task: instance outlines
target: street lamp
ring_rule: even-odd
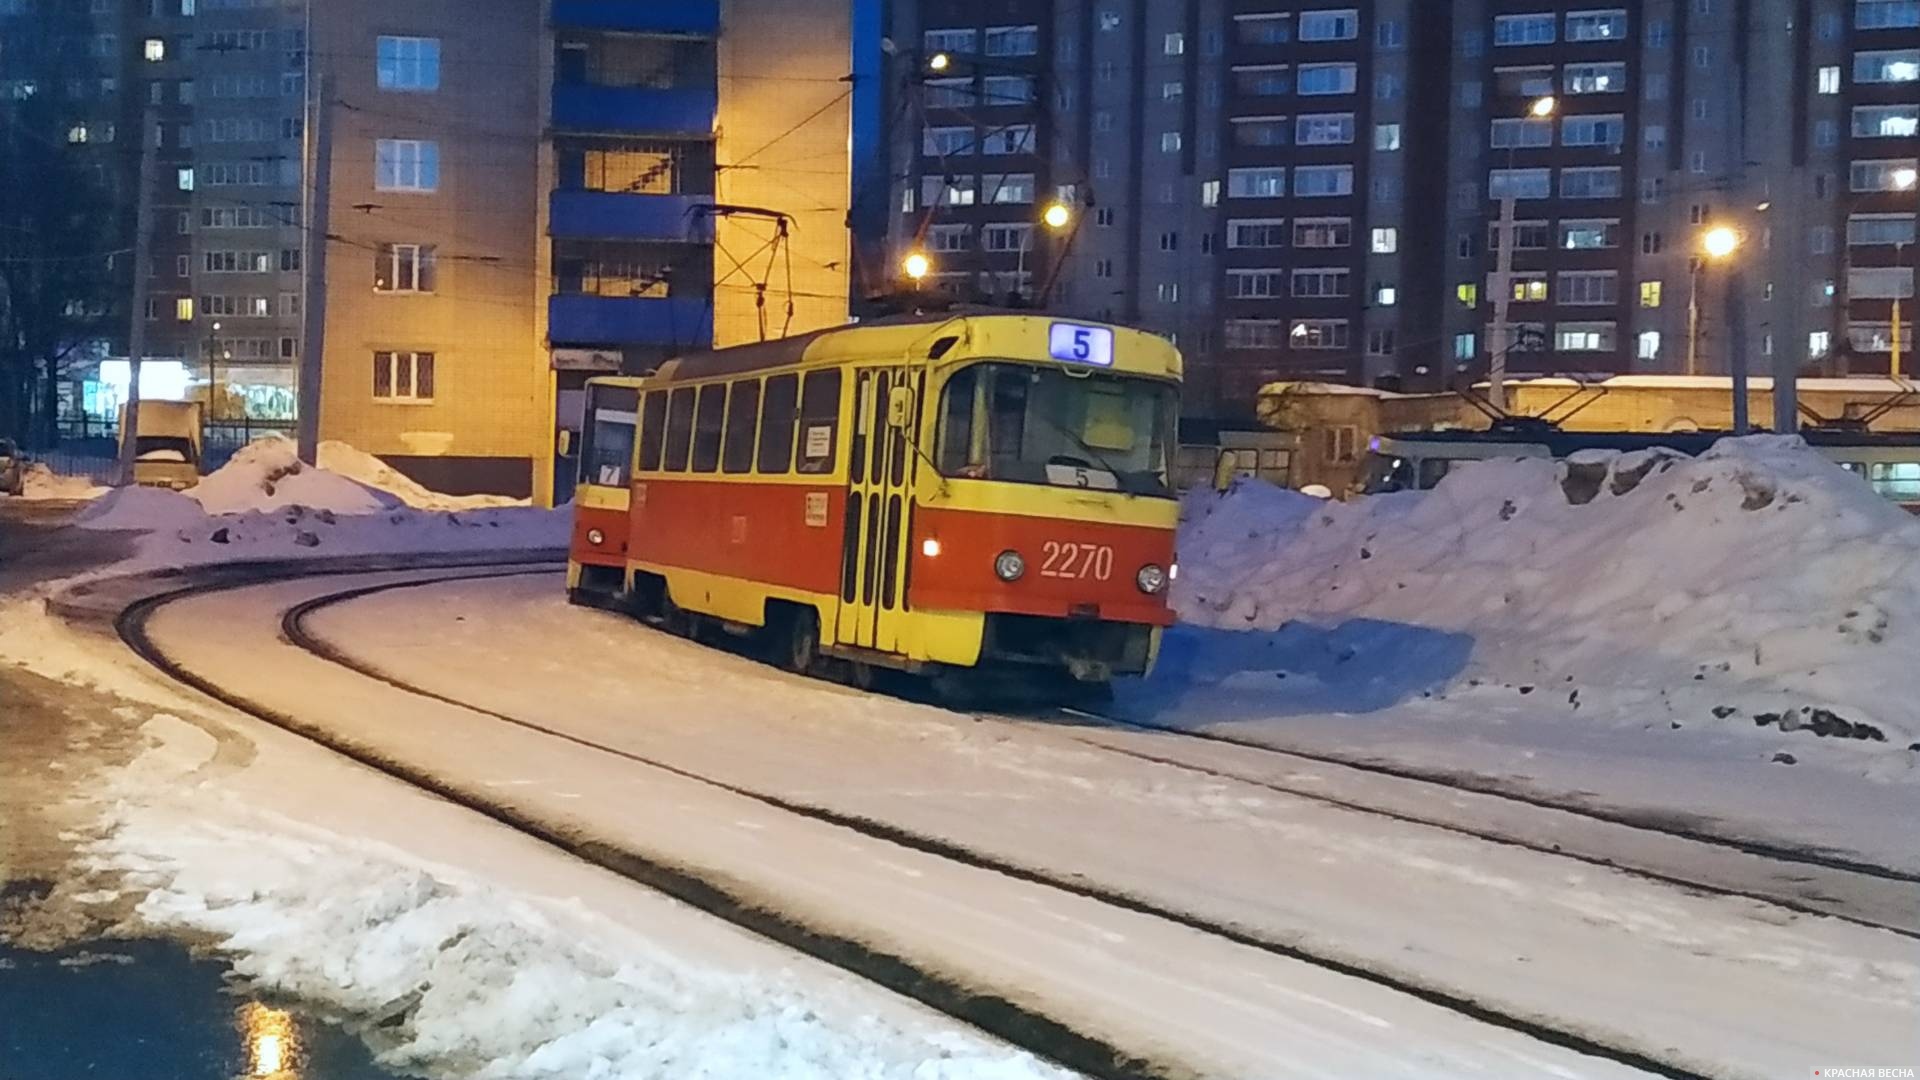
[[[1709,261],[1722,261],[1732,256],[1742,243],[1740,233],[1729,226],[1717,226],[1707,230],[1700,236],[1698,253],[1690,260],[1687,342],[1687,375],[1696,375],[1699,371],[1699,312],[1698,291],[1701,271]],[[1745,356],[1730,355],[1735,434],[1747,433],[1747,385]]]
[[[951,66],[951,57],[946,52],[939,52],[932,55],[928,60],[927,65],[929,70],[937,73],[947,71]]]
[[[1494,277],[1494,315],[1489,334],[1489,401],[1497,410],[1504,411],[1506,407],[1505,387],[1510,331],[1510,306],[1512,298],[1512,262],[1517,204],[1517,195],[1510,176],[1500,204],[1499,244],[1496,254],[1496,269]],[[1547,94],[1532,101],[1526,111],[1528,118],[1548,121],[1557,110],[1557,98]],[[1507,155],[1508,169],[1512,170],[1514,146],[1509,146]]]
[[[1902,327],[1902,297],[1896,280],[1891,312],[1890,377],[1898,381],[1902,376]],[[1920,173],[1911,167],[1903,167],[1894,171],[1891,178],[1895,191],[1908,192],[1915,190]],[[1894,246],[1894,264],[1897,269],[1905,266],[1904,253],[1906,242],[1897,240]]]
[[[1047,204],[1040,215],[1040,223],[1052,231],[1059,232],[1067,228],[1072,220],[1072,209],[1064,202],[1057,199]],[[1024,286],[1026,256],[1031,246],[1032,228],[1027,226],[1022,232],[1017,254],[1015,285],[1015,292],[1024,297],[1027,292]]]

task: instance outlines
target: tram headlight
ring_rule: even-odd
[[[594,528],[588,530],[586,534],[587,539],[591,545],[598,546],[604,543],[605,539],[605,535],[600,529]]]
[[[999,554],[994,561],[994,571],[997,577],[1006,582],[1016,581],[1024,575],[1026,568],[1025,560],[1017,551],[1007,550]]]
[[[1149,564],[1142,567],[1136,575],[1137,586],[1142,592],[1151,595],[1158,594],[1166,588],[1169,578],[1168,574],[1161,566]]]

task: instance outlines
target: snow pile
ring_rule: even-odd
[[[120,873],[127,884],[150,889],[136,911],[147,927],[214,936],[240,976],[267,990],[377,1024],[378,1059],[389,1069],[432,1076],[491,1078],[737,1077],[770,1080],[857,1077],[884,1080],[1066,1080],[1066,1072],[931,1017],[909,1024],[846,1007],[831,984],[769,969],[728,970],[675,951],[672,936],[649,940],[594,914],[578,901],[546,901],[491,884],[452,867],[427,866],[376,840],[349,838],[241,804],[201,778],[218,750],[212,737],[162,714],[145,725],[155,744],[110,783],[121,821],[90,853],[94,869]],[[675,907],[674,918],[705,918]]]
[[[1568,461],[1489,461],[1455,471],[1432,493],[1365,498],[1341,505],[1245,483],[1225,497],[1202,494],[1189,503],[1174,602],[1184,621],[1208,627],[1273,631],[1290,622],[1350,632],[1336,660],[1378,672],[1393,670],[1408,637],[1467,636],[1472,659],[1439,676],[1434,688],[1474,678],[1556,686],[1564,700],[1568,684],[1657,688],[1662,700],[1706,711],[1709,696],[1720,721],[1852,737],[1862,745],[1906,747],[1920,736],[1913,704],[1920,682],[1920,523],[1790,435],[1724,440],[1696,460],[1657,452],[1585,455]]]
[[[44,463],[34,461],[25,468],[23,478],[23,497],[34,500],[83,500],[92,499],[106,493],[109,489],[95,485],[90,478],[81,476],[68,476],[55,473]]]
[[[528,501],[493,495],[449,495],[432,491],[393,468],[380,459],[343,442],[330,440],[321,442],[318,448],[318,463],[322,469],[347,478],[367,487],[391,494],[409,506],[420,509],[459,511],[529,505]]]
[[[228,463],[208,476],[186,493],[210,514],[273,510],[294,505],[341,514],[365,514],[388,508],[388,504],[365,486],[338,474],[304,465],[297,456],[297,444],[275,433],[256,440],[237,452]]]
[[[137,487],[110,490],[76,516],[81,529],[142,532],[134,558],[110,568],[115,571],[143,570],[252,559],[566,548],[571,524],[570,508],[547,510],[518,505],[463,511],[412,508],[403,497],[376,490],[332,471],[301,465],[291,441],[276,435],[257,440],[187,493]],[[345,460],[375,460],[337,443]],[[424,501],[460,502],[420,489]]]

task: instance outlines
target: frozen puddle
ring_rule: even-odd
[[[236,1077],[270,1077],[276,1080],[395,1080],[396,1075],[376,1067],[367,1048],[349,1032],[315,1017],[235,991],[219,961],[194,958],[183,945],[168,941],[93,941],[51,952],[33,952],[0,945],[0,1072],[9,1080],[61,1080],[83,1076],[164,1077],[170,1080],[232,1080]]]

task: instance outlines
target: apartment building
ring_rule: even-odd
[[[978,299],[1041,298],[1059,311],[1131,321],[1174,337],[1189,357],[1188,415],[1228,423],[1250,420],[1254,388],[1270,379],[1303,378],[1422,388],[1485,375],[1492,363],[1495,289],[1508,291],[1505,362],[1512,373],[1726,372],[1737,355],[1755,372],[1884,373],[1889,367],[1894,299],[1911,297],[1915,110],[1920,107],[1920,4],[1910,0],[1696,0],[1301,3],[1278,0],[1104,0],[1100,2],[897,0],[892,8],[893,258],[918,249],[934,263],[929,284]],[[1009,224],[1031,229],[1046,198],[1071,201],[1077,224],[1063,237],[1038,228],[1015,252],[1060,270],[1038,289],[1002,249]],[[1514,202],[1510,278],[1498,282],[1501,202]],[[1702,237],[1714,228],[1732,229],[1738,248],[1724,259],[1702,256]],[[1004,131],[1032,132],[1031,156],[1008,160]]]
[[[647,370],[677,352],[813,330],[846,319],[850,26],[845,7],[830,0],[484,0],[391,5],[355,0],[89,0],[85,45],[104,68],[74,112],[75,141],[120,142],[116,168],[130,204],[140,125],[150,116],[157,131],[146,353],[149,373],[177,371],[180,392],[210,397],[215,417],[289,423],[304,400],[318,402],[321,436],[353,442],[434,487],[565,498],[571,463],[555,460],[556,432],[578,426],[584,380],[599,372]],[[299,393],[308,306],[323,309],[318,394]],[[75,9],[48,0],[0,0],[0,17],[50,25]],[[109,364],[80,381],[110,383]]]

